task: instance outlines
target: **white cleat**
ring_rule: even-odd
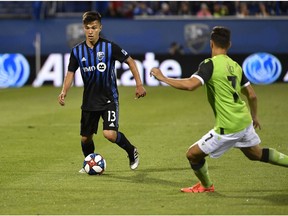
[[[85,169],[83,168],[82,167],[79,171],[79,173],[82,173],[80,174],[85,173],[86,173]]]
[[[129,156],[129,161],[130,167],[133,171],[134,170],[138,167],[139,163],[139,154],[136,148],[134,148],[133,155],[132,154],[130,158]]]

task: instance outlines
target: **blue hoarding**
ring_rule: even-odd
[[[186,54],[206,54],[210,52],[209,47],[209,31],[216,25],[221,25],[229,27],[232,31],[232,46],[230,50],[230,54],[236,54],[260,52],[277,53],[287,53],[288,49],[288,43],[287,39],[288,31],[287,27],[288,23],[288,19],[226,19],[184,19],[136,20],[127,20],[107,19],[103,18],[103,36],[117,43],[130,53],[137,54],[142,54],[148,52],[153,52],[159,54],[167,54],[171,42],[176,42],[182,45]],[[83,34],[81,28],[81,17],[71,19],[29,20],[2,20],[0,23],[1,32],[0,37],[1,44],[0,49],[0,53],[21,53],[25,55],[35,55],[35,41],[37,32],[41,35],[41,54],[46,55],[53,53],[65,53],[70,52],[70,47],[83,38]]]

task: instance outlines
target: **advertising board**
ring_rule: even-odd
[[[69,59],[70,54],[53,53],[47,56],[42,56],[40,70],[36,72],[35,57],[31,56],[27,57],[21,54],[6,54],[0,55],[0,88],[15,87],[20,87],[26,85],[31,85],[34,87],[40,87],[44,85],[53,85],[56,87],[61,87],[63,83],[64,77],[68,67]],[[205,58],[209,58],[209,55],[176,55],[176,56],[156,54],[151,52],[140,55],[132,55],[136,62],[143,83],[148,86],[154,86],[165,85],[149,75],[152,67],[159,67],[168,77],[181,78],[188,77],[197,71],[198,66]],[[253,53],[249,54],[232,54],[229,56],[241,65],[245,74],[250,81],[255,84],[270,84],[276,82],[288,82],[288,54],[280,54],[274,55],[270,53]],[[118,85],[129,86],[135,85],[132,74],[127,64],[116,61],[115,67]],[[84,85],[78,68],[75,78],[74,85],[79,87]]]

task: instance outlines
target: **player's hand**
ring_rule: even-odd
[[[146,91],[144,87],[142,86],[144,85],[138,85],[140,86],[136,86],[136,91],[135,96],[136,94],[136,99],[137,99],[141,97],[145,97],[146,95]]]
[[[58,97],[58,101],[61,106],[64,106],[65,104],[65,100],[66,94],[63,92],[62,91]]]
[[[253,125],[255,129],[258,128],[261,130],[261,126],[260,123],[257,118],[253,118]]]
[[[157,80],[162,81],[166,78],[165,77],[163,74],[160,69],[154,67],[154,68],[151,69],[150,76],[154,76]]]

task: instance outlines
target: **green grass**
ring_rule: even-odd
[[[64,107],[59,106],[56,99],[61,89],[47,86],[39,88],[26,87],[19,89],[0,89],[0,131],[1,135],[0,148],[0,214],[20,214],[24,215],[49,214],[78,214],[85,215],[96,214],[115,215],[134,214],[156,215],[229,214],[251,214],[255,215],[272,214],[288,214],[288,196],[287,169],[258,162],[251,162],[244,157],[239,150],[233,149],[218,159],[207,158],[211,177],[215,183],[216,192],[204,194],[182,194],[179,188],[193,185],[197,180],[190,168],[185,156],[187,148],[213,127],[214,117],[206,99],[204,88],[191,92],[180,91],[167,87],[147,87],[147,97],[139,100],[134,100],[134,87],[120,87],[120,130],[138,147],[140,154],[140,166],[135,172],[129,169],[126,153],[103,138],[101,131],[95,137],[96,151],[104,156],[107,162],[107,171],[101,176],[91,176],[78,173],[83,160],[80,145],[79,125],[82,88],[71,88]],[[267,86],[255,86],[259,101],[259,117],[263,128],[258,132],[262,140],[262,146],[273,147],[284,153],[288,154],[287,132],[288,122],[287,84],[276,84]]]

